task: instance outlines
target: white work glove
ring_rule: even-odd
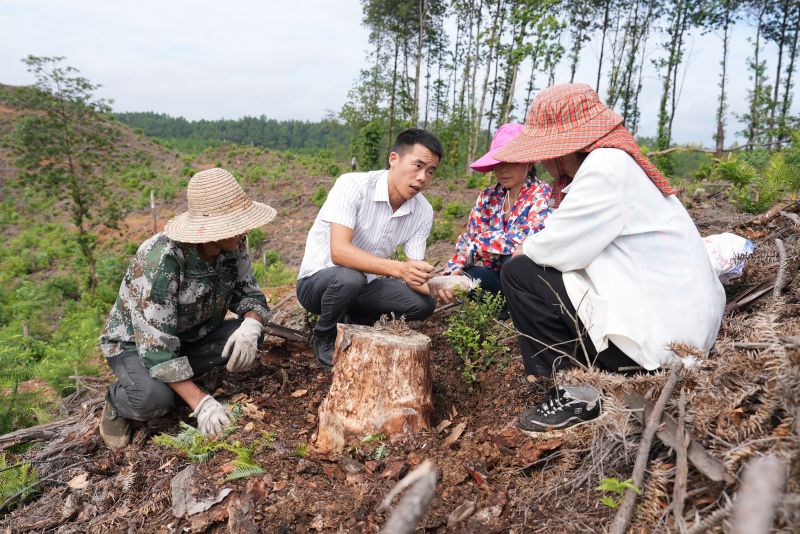
[[[228,339],[222,352],[222,358],[230,358],[226,366],[227,370],[231,372],[237,372],[245,370],[252,366],[257,357],[257,347],[259,338],[263,332],[263,327],[259,321],[251,318],[245,318],[241,325]]]
[[[190,414],[190,417],[196,417],[198,421],[198,429],[204,435],[221,435],[225,428],[231,424],[230,416],[224,406],[210,395],[206,395],[198,404],[194,412]]]

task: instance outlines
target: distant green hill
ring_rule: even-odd
[[[334,120],[326,120],[315,122],[269,119],[263,115],[259,117],[245,117],[234,120],[227,119],[190,121],[182,117],[173,117],[163,113],[145,112],[128,112],[114,114],[118,119],[132,128],[141,130],[145,135],[164,139],[201,141],[206,146],[215,146],[225,142],[262,147],[278,150],[307,151],[330,150],[336,157],[347,158],[352,135],[350,128]]]

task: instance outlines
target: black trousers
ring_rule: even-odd
[[[421,320],[430,316],[434,311],[436,302],[432,297],[418,293],[399,280],[379,277],[368,284],[364,273],[346,267],[334,266],[320,271],[310,276],[298,280],[296,288],[298,301],[307,310],[320,316],[314,329],[315,335],[322,337],[334,337],[336,333],[336,325],[345,321],[345,316],[349,316],[351,322],[358,324],[372,324],[384,314],[389,315],[393,313],[397,318],[404,316],[410,320]]]
[[[551,376],[555,370],[573,367],[577,362],[617,372],[622,368],[638,368],[637,364],[612,343],[604,350],[598,354],[568,297],[561,272],[553,268],[542,267],[526,256],[516,256],[504,264],[501,273],[501,284],[516,329],[520,332],[519,341],[526,373],[538,376]]]
[[[175,408],[175,395],[172,389],[165,383],[153,378],[143,364],[137,351],[127,351],[108,359],[108,362],[118,379],[109,389],[109,397],[118,414],[127,419],[145,421],[163,416]],[[242,324],[242,319],[226,321],[198,342],[182,344],[179,356],[186,356],[195,376],[199,376],[218,366],[225,365],[228,361],[220,356],[228,337]]]

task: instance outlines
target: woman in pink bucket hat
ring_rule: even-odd
[[[723,315],[726,295],[712,268],[701,235],[665,178],[641,153],[635,140],[622,123],[622,117],[603,104],[595,91],[585,84],[563,84],[543,90],[533,101],[523,131],[495,155],[497,160],[511,162],[539,162],[554,178],[554,209],[542,231],[529,235],[502,269],[501,282],[519,337],[526,374],[541,377],[551,377],[556,370],[579,366],[622,372],[650,371],[674,364],[677,356],[669,348],[676,341],[707,352],[713,346]],[[519,429],[528,434],[564,429],[597,418],[601,412],[600,392],[588,386],[570,387],[556,384],[550,391],[546,401],[520,414]]]
[[[495,154],[523,130],[523,125],[511,123],[501,126],[496,132],[489,151],[469,166],[479,172],[493,172],[498,182],[494,185],[481,191],[470,214],[467,229],[458,239],[455,253],[445,268],[443,274],[448,275],[462,273],[480,281],[482,290],[493,293],[501,292],[500,271],[503,263],[509,258],[528,235],[542,230],[544,219],[551,211],[548,205],[550,187],[536,178],[533,165],[528,163],[503,163],[494,158]]]

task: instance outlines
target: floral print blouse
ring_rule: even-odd
[[[463,270],[471,266],[482,266],[496,270],[500,269],[505,256],[511,255],[529,234],[538,232],[544,228],[544,220],[552,211],[548,204],[551,193],[551,186],[534,178],[527,178],[506,220],[503,219],[503,206],[507,192],[499,183],[483,190],[479,195],[470,215],[466,232],[460,235],[457,241],[455,254],[444,269],[443,274],[452,274],[459,270]]]

